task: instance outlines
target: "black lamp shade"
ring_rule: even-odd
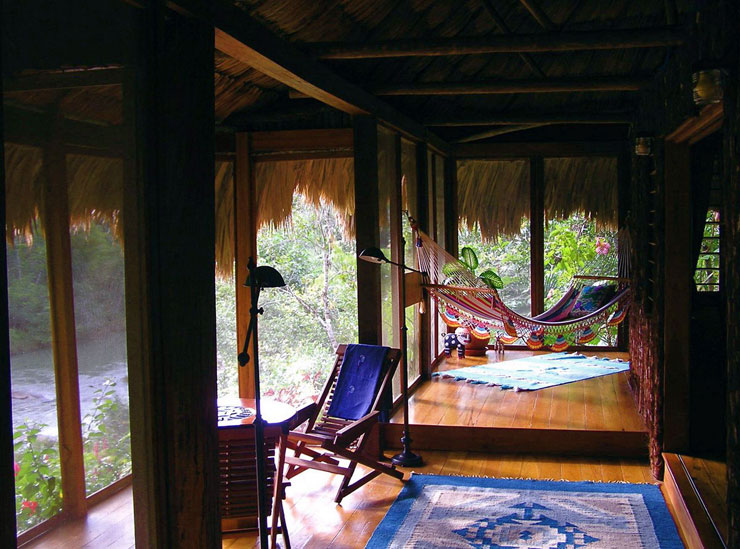
[[[259,266],[254,269],[255,285],[260,288],[266,288],[283,287],[286,285],[282,276],[275,268],[268,266]],[[252,283],[251,274],[245,283],[245,286],[251,286]]]
[[[375,247],[369,247],[362,250],[358,256],[362,260],[377,264],[384,263],[388,263],[388,260],[380,249]]]

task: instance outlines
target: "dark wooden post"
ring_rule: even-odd
[[[625,225],[630,208],[631,200],[631,157],[629,151],[623,151],[617,158],[618,199],[618,229],[622,229]],[[618,338],[617,342],[618,350],[625,352],[628,351],[629,345],[628,335],[629,333],[629,315],[618,327]],[[618,265],[618,272],[621,272],[621,265]],[[622,250],[617,251],[621,257]]]
[[[353,116],[354,140],[355,208],[355,212],[361,211],[362,215],[355,215],[356,231],[356,247],[358,253],[366,247],[379,247],[379,201],[378,178],[378,150],[377,123],[373,118],[363,115]],[[382,324],[381,307],[381,274],[377,265],[357,259],[358,325],[359,342],[367,344],[380,344],[382,340],[381,328]]]
[[[444,181],[445,185],[444,189],[445,205],[445,241],[447,251],[457,258],[458,255],[458,225],[459,221],[458,217],[457,184],[457,174],[456,161],[454,157],[446,157],[444,160]]]
[[[664,267],[664,317],[665,321],[663,342],[664,350],[664,450],[670,452],[683,452],[689,450],[689,418],[690,402],[689,393],[690,357],[689,348],[691,303],[693,270],[691,259],[691,210],[690,149],[687,142],[675,142],[667,139],[665,143],[665,174],[664,217],[665,225],[664,248],[665,252]]]
[[[140,60],[142,68],[136,91],[137,109],[137,173],[129,177],[124,199],[126,274],[126,299],[136,547],[144,548],[194,547],[211,548],[221,547],[218,503],[214,251],[214,26],[208,14],[198,17],[168,10],[158,2],[145,15],[146,34]]]
[[[0,466],[3,472],[0,477],[0,546],[7,547],[14,547],[16,542],[15,488],[12,474],[14,457],[13,440],[10,359],[7,281],[5,188],[4,141],[0,145],[0,195],[3,199],[3,205],[0,209],[0,224],[3,228],[2,243],[0,243]],[[3,120],[3,105],[0,103],[0,126]]]
[[[428,148],[426,143],[420,142],[416,146],[417,180],[417,205],[418,215],[417,222],[420,229],[428,234],[430,229],[429,209],[428,180],[430,176],[428,168]],[[431,379],[431,359],[430,355],[431,335],[431,321],[428,315],[431,315],[431,301],[427,293],[425,292],[423,305],[427,313],[421,317],[418,339],[421,379]]]
[[[234,235],[237,341],[235,356],[240,352],[245,339],[250,319],[251,297],[250,289],[244,285],[247,278],[247,265],[250,257],[257,258],[256,192],[255,188],[253,164],[251,157],[250,134],[241,132],[236,134],[236,147],[234,189]],[[239,369],[239,397],[244,398],[254,398],[254,365],[252,360]]]
[[[533,316],[542,313],[544,309],[544,178],[544,161],[542,157],[531,157],[530,162],[530,213],[531,261],[530,266],[531,288],[531,312]]]

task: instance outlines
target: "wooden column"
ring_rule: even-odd
[[[618,229],[620,230],[625,226],[631,203],[631,157],[629,151],[623,151],[617,158],[618,201]],[[618,325],[618,333],[617,344],[618,350],[625,352],[629,350],[629,314],[626,319]],[[621,272],[621,265],[618,265],[618,272]],[[621,251],[618,252],[621,257]]]
[[[530,266],[531,288],[531,315],[536,316],[544,311],[544,162],[542,157],[531,157],[530,162],[530,215],[531,257]]]
[[[257,239],[256,194],[253,165],[251,157],[251,139],[248,133],[241,132],[236,134],[236,149],[234,187],[234,226],[236,306],[237,348],[235,356],[241,351],[250,321],[251,295],[248,287],[244,286],[248,273],[247,266],[250,256],[257,260]],[[254,398],[254,368],[252,360],[243,367],[239,367],[239,397],[244,398]]]
[[[194,547],[219,549],[221,542],[218,499],[214,253],[214,22],[168,10],[158,2],[142,18],[145,27],[136,92],[137,155],[135,175],[128,175],[124,198],[126,275],[126,302],[136,547],[142,548]]]
[[[691,258],[691,207],[690,148],[687,142],[678,143],[666,139],[665,146],[665,195],[664,210],[665,230],[664,247],[665,251],[664,270],[664,408],[664,451],[678,453],[687,451],[690,439],[689,426],[690,322],[693,269]]]
[[[3,229],[2,241],[0,245],[0,466],[4,473],[0,475],[0,546],[7,547],[13,547],[16,542],[15,487],[12,474],[14,460],[10,364],[10,350],[9,333],[7,279],[5,187],[4,142],[0,142],[0,195],[3,199],[3,205],[0,209],[0,225]],[[0,103],[0,120],[2,120],[3,107]]]
[[[416,144],[417,182],[418,226],[423,232],[430,233],[429,209],[428,182],[430,175],[428,169],[428,149],[427,144],[422,142]],[[420,372],[423,379],[431,379],[431,359],[430,355],[431,325],[430,317],[431,313],[431,301],[427,292],[424,292],[423,303],[426,314],[421,316],[420,327],[418,339],[420,367]]]
[[[62,117],[58,114],[52,128],[49,144],[44,151],[44,182],[41,215],[46,241],[47,269],[53,356],[56,386],[56,405],[59,436],[63,502],[63,512],[70,517],[82,517],[86,512],[85,489],[85,478],[81,424],[74,302],[67,182],[66,156],[56,130],[61,127]]]
[[[356,216],[356,248],[358,253],[366,247],[379,247],[379,201],[378,178],[378,150],[377,123],[373,118],[363,115],[353,116],[354,142],[355,206],[355,212],[362,212]],[[382,340],[381,291],[381,278],[378,266],[357,258],[358,326],[359,343],[380,344]]]
[[[457,258],[458,255],[458,224],[459,222],[457,192],[457,171],[455,158],[451,157],[444,158],[445,204],[445,238],[447,251]]]

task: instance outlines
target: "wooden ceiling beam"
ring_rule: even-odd
[[[524,124],[520,125],[512,125],[495,128],[490,130],[473,134],[457,140],[454,143],[467,143],[501,135],[527,130],[548,125],[546,124]]]
[[[499,13],[493,3],[493,0],[483,0],[484,7],[485,7],[494,22],[505,35],[511,35],[513,34],[503,18]],[[537,76],[542,77],[546,76],[534,59],[527,53],[520,52],[518,55],[521,59]]]
[[[646,77],[620,76],[616,77],[560,78],[545,79],[498,81],[487,82],[423,83],[385,86],[372,90],[377,96],[417,96],[440,95],[477,95],[500,94],[533,93],[588,92],[617,91],[637,91],[649,83],[650,79]]]
[[[87,149],[108,151],[117,155],[121,155],[124,148],[124,128],[117,126],[106,126],[65,118],[57,124],[58,139],[63,145],[72,147],[80,154]],[[48,113],[42,113],[5,105],[3,109],[5,141],[18,144],[40,147],[47,145],[51,136],[52,115]]]
[[[427,142],[433,147],[445,153],[449,150],[449,145],[420,124],[371,94],[344,79],[297,48],[274,35],[242,10],[223,1],[218,1],[215,7],[215,46],[219,51],[306,95],[351,115],[370,114],[407,136]]]
[[[549,18],[534,0],[520,0],[520,2],[527,10],[542,28],[548,30],[555,30],[556,27]]]
[[[481,37],[445,38],[432,40],[424,39],[399,40],[371,43],[354,44],[318,43],[305,45],[320,59],[360,59],[417,56],[447,56],[504,53],[535,52],[554,52],[588,50],[603,50],[660,47],[682,45],[686,40],[686,33],[681,27],[670,26],[656,28],[586,31],[556,32],[529,34],[512,34]]]
[[[527,158],[532,156],[557,157],[606,156],[615,156],[627,150],[627,141],[588,141],[586,142],[522,142],[478,144],[474,143],[458,144],[453,151],[455,157],[459,159],[510,159]]]
[[[633,122],[633,115],[629,112],[600,113],[592,112],[583,112],[581,113],[516,113],[484,114],[475,117],[465,118],[430,119],[425,121],[425,125],[436,127],[461,127],[507,125],[514,126],[536,124],[628,124]]]
[[[3,78],[3,92],[17,92],[75,88],[122,84],[126,69],[119,67],[108,67],[104,68],[64,71],[52,71],[15,77]]]

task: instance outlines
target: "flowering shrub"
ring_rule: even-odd
[[[56,439],[40,435],[47,425],[27,420],[14,433],[14,449],[16,460],[14,464],[17,530],[22,532],[52,517],[62,510],[62,502],[60,458]],[[117,398],[113,389],[116,383],[108,378],[95,393],[93,409],[83,419],[82,431],[87,494],[91,494],[107,486],[131,472],[130,440],[128,416],[128,408]]]
[[[16,492],[16,513],[19,533],[55,515],[61,510],[62,504],[60,465],[58,451],[53,441],[39,435],[46,426],[44,424],[27,421],[14,433],[14,444],[16,459],[14,465]]]

